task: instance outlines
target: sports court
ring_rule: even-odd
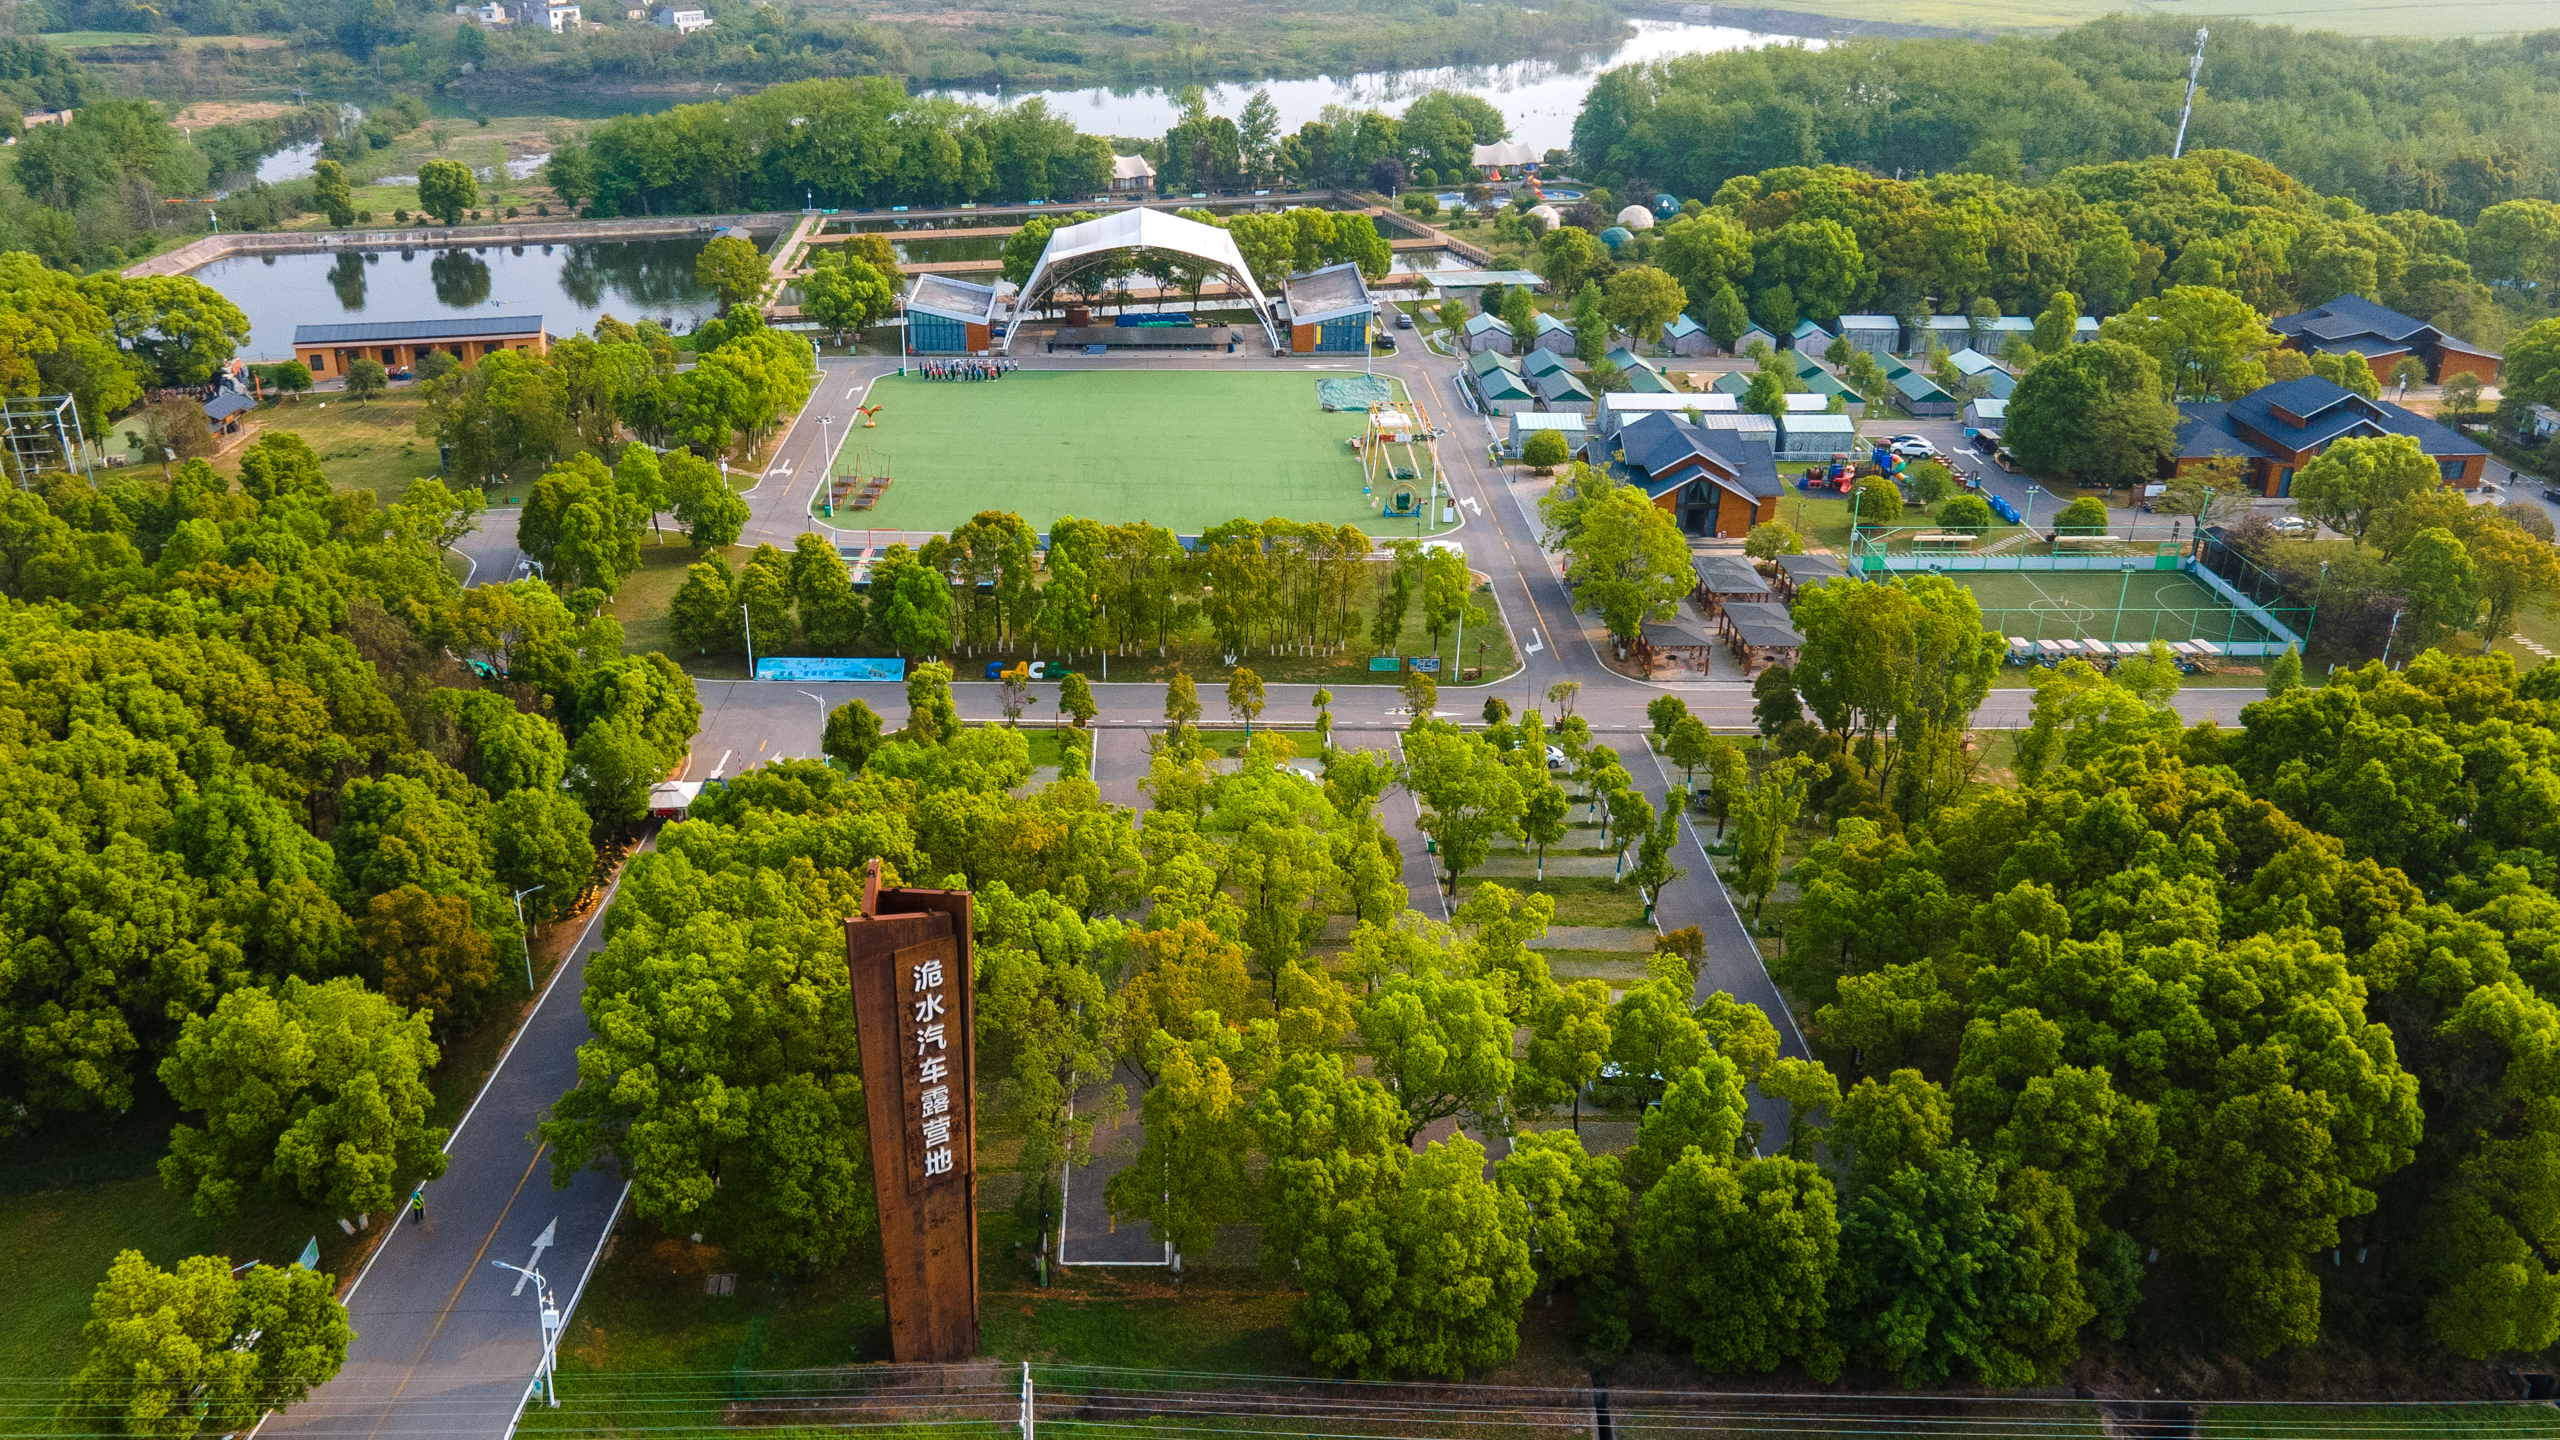
[[[853,427],[839,447],[834,474],[890,478],[867,508],[840,501],[825,521],[840,530],[950,531],[985,509],[1012,511],[1040,530],[1066,514],[1112,524],[1143,520],[1186,535],[1238,518],[1353,524],[1380,537],[1416,535],[1415,520],[1384,515],[1381,497],[1364,497],[1362,456],[1352,446],[1368,426],[1364,409],[1326,411],[1319,405],[1319,378],[1360,380],[1300,371],[1024,370],[990,381],[951,381],[884,375],[868,392],[876,428]],[[1441,529],[1427,514],[1419,534]]]
[[[1956,571],[1945,576],[1971,590],[1982,608],[1985,629],[2004,635],[2036,639],[2091,639],[2107,641],[2191,640],[2261,642],[2277,638],[2200,582],[2178,571]]]

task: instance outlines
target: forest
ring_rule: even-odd
[[[2192,23],[2167,16],[2104,19],[2047,37],[2009,37],[1987,44],[1954,40],[1842,41],[1818,50],[1783,46],[1683,58],[1611,71],[1595,84],[1575,123],[1573,152],[1586,172],[1612,186],[1708,196],[1731,175],[1788,166],[1845,165],[1900,178],[1962,171],[2004,180],[2046,180],[2077,167],[2167,155],[2172,147],[2195,36]],[[2461,42],[2371,39],[2229,21],[2214,25],[2186,146],[2249,153],[2320,193],[2349,198],[2372,213],[2412,210],[2465,222],[2502,200],[2560,197],[2560,50],[2544,35]]]
[[[164,36],[276,36],[292,41],[292,51],[234,56],[238,68],[278,81],[301,80],[353,98],[382,82],[418,84],[468,97],[581,92],[597,86],[688,86],[707,79],[762,86],[802,79],[900,75],[928,85],[1058,86],[1201,83],[1464,64],[1492,65],[1618,43],[1628,31],[1618,8],[1600,0],[1475,4],[1462,16],[1450,0],[1256,0],[1223,8],[1215,34],[1143,0],[1097,5],[1048,0],[978,17],[962,12],[927,21],[868,5],[716,4],[717,25],[689,36],[625,18],[618,6],[584,17],[598,27],[565,36],[515,29],[493,34],[452,19],[444,7],[330,3],[326,0],[189,0],[157,5],[128,0],[47,0],[45,28]],[[172,46],[163,54],[118,57],[137,75],[181,72]]]

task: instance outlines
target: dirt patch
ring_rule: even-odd
[[[173,122],[184,127],[207,126],[272,118],[292,113],[297,107],[282,102],[262,101],[207,101],[191,104],[173,118]]]

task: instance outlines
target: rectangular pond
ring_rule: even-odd
[[[252,327],[243,355],[260,360],[290,359],[296,325],[361,321],[415,321],[467,314],[540,315],[553,338],[588,330],[606,313],[631,323],[653,318],[679,334],[718,311],[718,298],[695,280],[694,265],[704,240],[685,237],[575,244],[484,245],[435,249],[232,256],[192,272],[243,310]]]

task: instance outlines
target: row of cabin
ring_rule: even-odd
[[[2290,347],[2308,354],[2359,354],[2377,377],[2387,377],[2400,359],[2414,356],[2424,365],[2429,382],[2439,384],[2457,374],[2472,374],[2484,384],[2495,383],[2500,357],[2445,330],[2351,294],[2299,313],[2272,318],[2267,324]],[[1958,364],[1972,375],[2014,337],[2032,335],[2035,321],[2025,316],[1998,317],[1979,323],[1965,316],[1937,316],[1909,323],[1889,315],[1842,315],[1833,329],[1808,319],[1797,326],[1784,346],[1810,355],[1825,352],[1836,335],[1882,361],[1941,350],[1974,356],[1974,365]],[[2076,322],[2074,340],[2085,341],[2098,335],[2100,322],[2085,315]],[[1747,351],[1751,337],[1745,336],[1736,347]]]

